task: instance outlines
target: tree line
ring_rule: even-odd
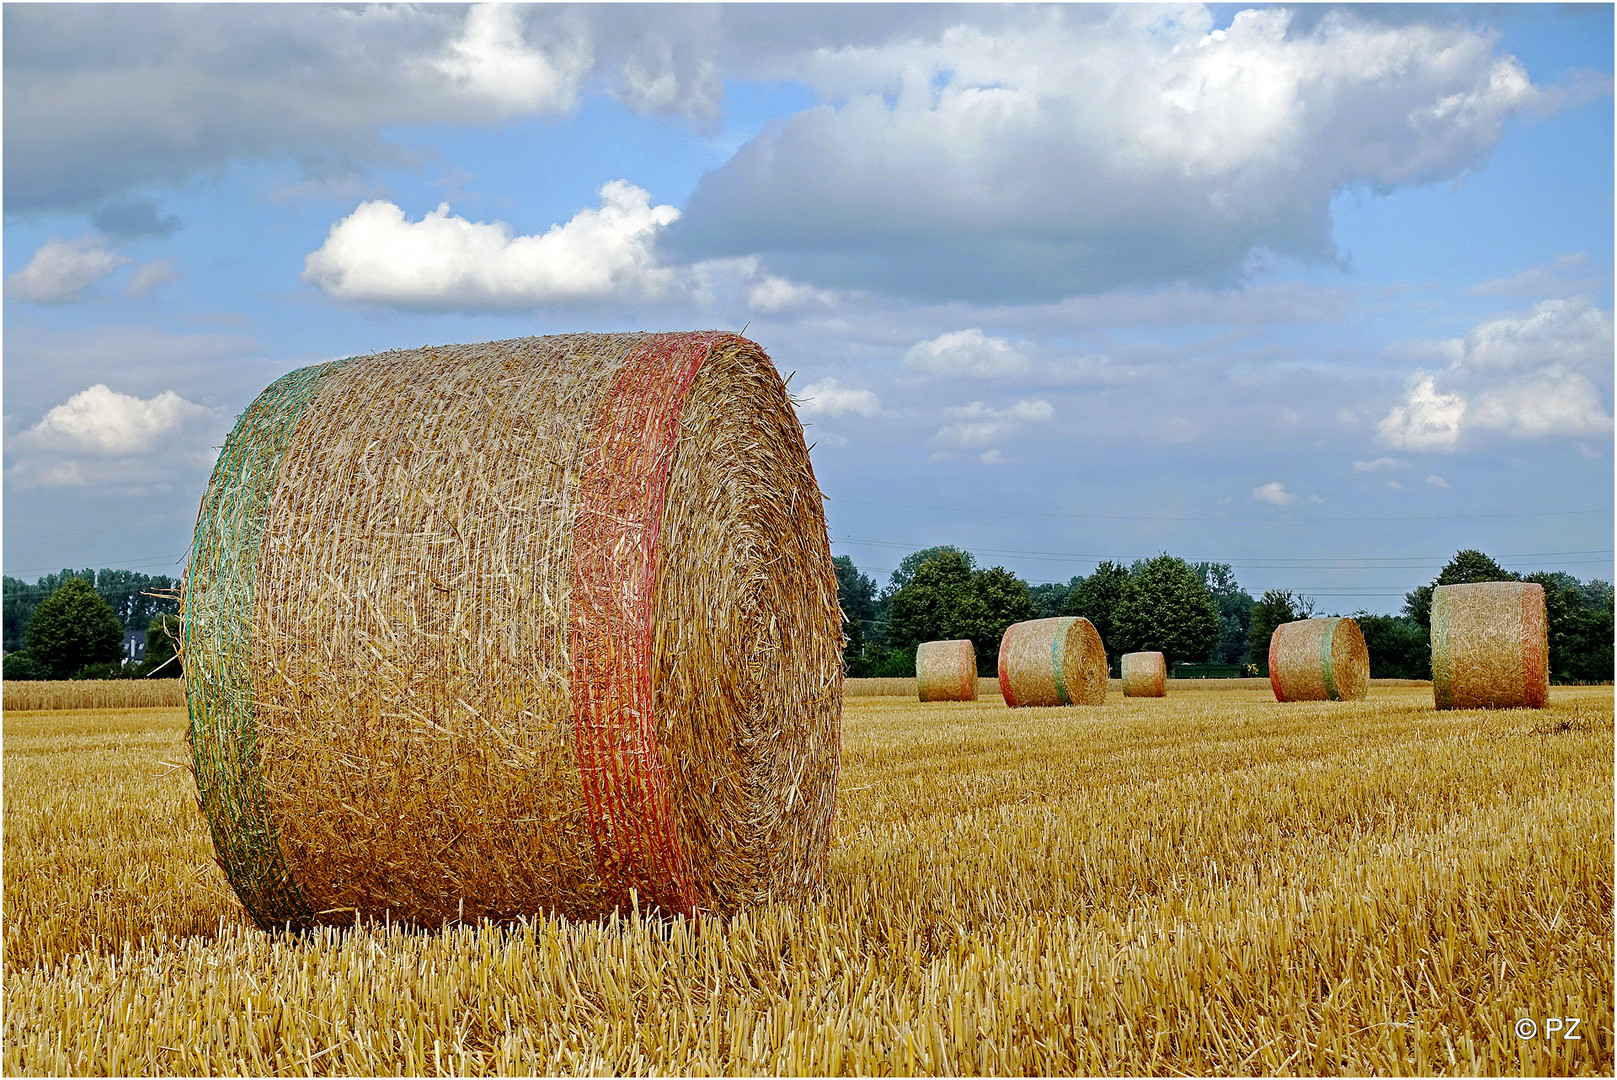
[[[1240,587],[1229,563],[1188,562],[1167,553],[1131,564],[1103,561],[1091,575],[1031,586],[1002,567],[979,568],[972,553],[946,544],[906,555],[883,590],[845,555],[834,559],[843,618],[845,670],[851,677],[905,677],[913,675],[916,646],[928,640],[971,639],[982,676],[996,672],[1000,637],[1009,624],[1028,619],[1066,615],[1086,617],[1103,637],[1114,676],[1125,651],[1161,651],[1167,662],[1236,665],[1246,674],[1267,675],[1268,640],[1280,624],[1317,615],[1314,599],[1288,589],[1270,589],[1257,599]],[[1352,614],[1365,636],[1374,677],[1430,678],[1430,602],[1434,586],[1513,580],[1534,581],[1544,586],[1553,682],[1609,682],[1613,675],[1613,587],[1600,579],[1583,582],[1562,571],[1517,575],[1478,550],[1458,551],[1433,581],[1410,590],[1399,615]]]
[[[65,569],[31,584],[9,576],[3,576],[4,678],[10,680],[138,677],[154,674],[160,678],[181,675],[175,647],[179,632],[177,580],[125,570]],[[146,628],[146,654],[139,664],[124,663],[123,640],[126,625]]]
[[[1205,662],[1238,665],[1248,674],[1266,675],[1268,641],[1277,625],[1316,614],[1314,600],[1290,590],[1272,589],[1255,599],[1239,585],[1229,563],[1187,562],[1167,553],[1129,565],[1103,561],[1091,575],[1032,586],[1002,567],[980,568],[972,553],[946,544],[907,554],[882,590],[845,555],[834,559],[843,621],[845,669],[850,676],[912,676],[916,646],[930,640],[971,639],[982,675],[996,672],[1000,637],[1013,622],[1060,615],[1081,616],[1093,623],[1105,643],[1114,674],[1125,651],[1161,651],[1168,663]],[[31,584],[4,577],[5,679],[97,678],[181,674],[174,647],[179,635],[177,581],[124,570],[64,570]],[[1608,682],[1613,677],[1613,586],[1599,578],[1584,582],[1562,571],[1515,575],[1477,549],[1456,554],[1432,582],[1411,589],[1398,616],[1353,613],[1366,640],[1375,677],[1429,678],[1431,590],[1439,585],[1518,580],[1538,582],[1545,591],[1552,682]],[[138,665],[123,664],[123,627],[147,626],[146,658]]]

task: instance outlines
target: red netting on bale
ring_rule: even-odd
[[[604,886],[619,905],[629,902],[629,890],[667,910],[689,914],[694,906],[683,856],[672,832],[668,783],[658,742],[652,681],[653,610],[658,534],[684,399],[719,333],[650,336],[623,363],[602,401],[580,477],[576,506],[569,622],[573,715],[582,791]]]

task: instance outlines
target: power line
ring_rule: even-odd
[[[173,521],[153,524],[102,529],[85,529],[43,534],[14,535],[9,533],[6,537],[7,540],[27,540],[79,536],[100,535],[166,528],[170,528],[188,523],[194,523],[196,515],[188,515],[183,519],[177,519]]]
[[[900,509],[1004,515],[1034,516],[1078,520],[1186,522],[1203,522],[1233,524],[1294,524],[1362,522],[1457,520],[1562,516],[1596,514],[1613,515],[1613,509],[1601,509],[1426,515],[1287,518],[1283,517],[1252,518],[1232,517],[1075,514],[1042,511],[976,507],[956,507],[903,504],[863,500],[827,498],[829,504],[863,505]]]
[[[1365,557],[1349,556],[1338,558],[1309,558],[1255,557],[1227,562],[1232,568],[1298,570],[1372,570],[1441,568],[1450,556],[1437,556],[1417,562],[1394,561],[1410,557]],[[1125,557],[1121,556],[972,547],[974,553],[1011,556],[1038,561],[1086,562]],[[1611,559],[1570,558],[1571,556],[1614,555],[1614,549],[1586,549],[1573,551],[1510,554],[1499,556],[1505,560],[1553,558],[1565,564],[1579,565],[1609,563]],[[851,544],[900,550],[917,551],[933,545],[850,537],[832,538],[832,544]],[[1189,559],[1188,562],[1224,562],[1217,559]]]

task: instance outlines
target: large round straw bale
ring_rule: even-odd
[[[244,412],[226,442],[200,508],[185,599],[185,674],[197,784],[221,864],[250,914],[263,927],[387,916],[424,925],[545,912],[588,918],[638,901],[675,912],[730,911],[771,898],[791,900],[817,887],[825,868],[840,750],[841,622],[822,505],[794,408],[770,359],[750,340],[718,332],[560,336],[373,354],[295,371],[273,384]]]
[[[1492,582],[1435,587],[1431,605],[1431,643],[1434,698],[1437,709],[1545,707],[1548,697],[1548,644],[1544,590],[1540,584],[1528,582]]]
[[[1086,618],[1063,616],[1015,623],[1006,629],[1000,645],[998,674],[1001,691],[1007,706],[1103,705],[1108,683],[1107,662],[1103,642],[1094,627]]]
[[[1278,701],[1361,700],[1366,696],[1370,677],[1368,652],[1362,633],[1355,620],[1348,618],[1316,618],[1285,623],[1277,627],[1271,637],[1268,659],[1271,686]]]
[[[1124,697],[1164,697],[1166,693],[1166,665],[1164,655],[1159,651],[1125,653],[1121,658],[1121,676]]]
[[[972,701],[976,699],[978,679],[974,644],[970,639],[926,642],[918,645],[916,657],[917,687],[920,701]]]

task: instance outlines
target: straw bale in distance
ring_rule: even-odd
[[[388,916],[425,925],[546,912],[588,918],[639,901],[677,912],[729,912],[773,898],[790,901],[818,889],[825,866],[840,749],[840,617],[821,500],[794,410],[772,362],[756,345],[731,333],[575,335],[390,352],[304,369],[280,380],[250,406],[227,441],[200,511],[185,601],[186,678],[199,792],[221,862],[248,911],[262,927]]]
[[[1271,638],[1268,659],[1271,685],[1277,701],[1361,700],[1366,696],[1370,677],[1368,653],[1362,633],[1355,620],[1348,618],[1316,618],[1285,623],[1276,628]]]
[[[1164,697],[1166,693],[1166,668],[1165,657],[1160,651],[1125,653],[1121,658],[1121,677],[1124,697]]]
[[[1541,584],[1529,582],[1493,582],[1436,587],[1431,605],[1431,639],[1434,699],[1437,709],[1544,707],[1548,700],[1548,643],[1544,592]]]
[[[1100,635],[1086,618],[1065,616],[1014,623],[1004,632],[999,653],[999,683],[1007,706],[1104,705],[1108,681],[1106,654]]]
[[[920,701],[972,701],[976,700],[977,682],[975,648],[973,642],[965,640],[923,642],[917,647],[916,662],[917,688]]]

